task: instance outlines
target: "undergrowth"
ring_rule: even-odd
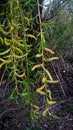
[[[72,35],[73,37],[73,23],[72,25],[73,21],[73,9],[72,11],[73,1],[72,0],[65,2],[63,6],[62,5],[55,10],[55,7],[54,7],[50,10],[52,10],[52,17],[50,14],[50,16],[48,15],[47,17],[50,17],[48,18],[44,18],[44,23],[43,28],[45,33],[44,33],[46,41],[49,41],[48,47],[51,47],[55,49],[53,50],[58,50],[58,53],[62,55],[65,54],[66,51],[72,47],[73,49],[72,41],[73,43]],[[45,17],[46,17],[47,14],[49,12],[46,12]],[[48,21],[50,22],[47,22]]]

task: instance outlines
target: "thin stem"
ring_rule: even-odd
[[[40,7],[39,0],[37,0],[38,9],[38,13],[40,26],[40,36],[42,43],[43,41],[44,36],[43,33],[42,24],[40,11]],[[43,45],[42,48],[42,63],[44,67],[44,58],[43,49]]]
[[[42,24],[40,11],[40,7],[39,0],[37,0],[38,9],[38,13],[40,26],[40,30],[41,38],[41,42],[43,39],[43,35]]]

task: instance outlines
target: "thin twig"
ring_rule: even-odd
[[[4,70],[0,81],[0,85],[1,87],[2,83],[6,70]],[[6,81],[6,80],[5,79],[5,81]]]

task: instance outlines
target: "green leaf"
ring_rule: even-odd
[[[48,105],[52,105],[56,104],[56,101],[49,100],[47,97],[47,101]]]
[[[49,111],[49,108],[47,108],[43,111],[42,115],[45,116],[46,116],[48,111]]]
[[[8,46],[11,44],[11,40],[6,38],[5,36],[4,41],[5,45]]]
[[[20,96],[22,97],[24,97],[29,94],[27,93],[21,93]]]
[[[37,39],[34,35],[30,34],[27,34],[26,36],[34,39],[37,40]]]
[[[2,55],[8,54],[6,53],[9,53],[10,49],[9,47],[9,49],[5,51],[0,53],[0,57]]]
[[[36,69],[37,68],[42,67],[42,64],[38,64],[38,65],[33,66],[32,71]]]
[[[4,31],[4,30],[1,26],[0,24],[0,32],[1,32],[5,35],[7,35],[11,32],[8,32]]]

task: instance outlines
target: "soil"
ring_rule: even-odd
[[[49,70],[53,70],[51,72],[54,78],[57,78],[61,81],[58,84],[50,85],[51,86],[51,90],[53,94],[53,98],[58,102],[55,105],[51,106],[50,110],[52,114],[50,118],[47,114],[47,116],[37,120],[38,119],[31,121],[31,120],[28,115],[29,115],[29,112],[30,106],[24,106],[24,104],[22,100],[20,99],[16,99],[16,101],[10,100],[8,100],[8,98],[11,93],[13,88],[14,88],[14,84],[10,83],[9,82],[7,74],[5,74],[4,70],[1,70],[0,75],[1,79],[0,86],[0,130],[73,130],[73,54],[71,54],[73,51],[71,52],[67,52],[64,56],[64,58],[61,57],[63,56],[59,56],[59,61],[57,62],[51,63],[51,67],[53,67]],[[56,74],[56,77],[55,76]]]

